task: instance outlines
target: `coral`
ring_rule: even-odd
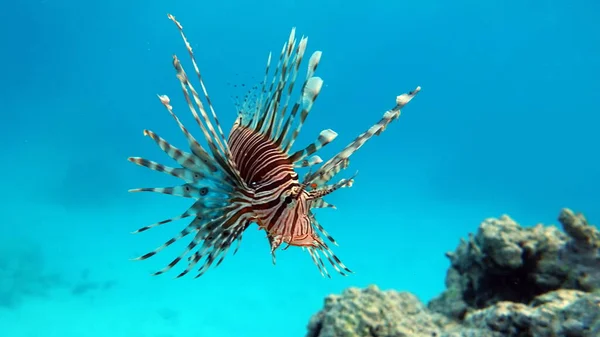
[[[349,288],[340,295],[331,295],[326,298],[324,308],[312,317],[309,323],[307,337],[489,337],[595,337],[600,336],[600,296],[576,290],[557,290],[535,297],[530,304],[502,301],[483,309],[475,310],[465,316],[464,322],[459,323],[450,318],[430,310],[413,295],[407,292],[381,291],[375,285],[364,289]]]
[[[340,295],[331,295],[326,298],[324,308],[310,319],[307,337],[543,337],[600,337],[600,234],[598,229],[588,224],[584,216],[563,208],[559,216],[564,232],[553,226],[538,225],[531,228],[523,228],[506,215],[496,219],[487,219],[480,225],[477,234],[461,241],[455,252],[447,254],[451,262],[446,279],[447,289],[426,306],[408,292],[382,291],[373,285],[365,289],[349,288]]]
[[[340,295],[331,295],[326,298],[324,309],[313,316],[309,324],[307,337],[353,337],[360,336],[383,337],[396,337],[407,336],[422,337],[441,336],[441,331],[456,324],[442,315],[430,312],[415,296],[407,292],[382,291],[373,285],[364,289],[352,288],[347,289]]]
[[[536,296],[558,289],[574,289],[590,292],[600,288],[600,273],[599,236],[598,229],[588,224],[582,214],[575,215],[570,209],[563,209],[558,217],[566,233],[553,226],[544,226],[540,224],[531,228],[522,227],[509,217],[505,215],[497,219],[487,219],[480,225],[476,236],[470,235],[468,240],[462,240],[456,250],[447,254],[451,262],[451,266],[447,273],[446,282],[447,290],[437,298],[430,302],[429,308],[460,320],[470,311],[487,307],[501,301],[509,301],[517,303],[530,303]]]
[[[499,302],[487,308],[475,311],[465,317],[465,325],[485,329],[489,329],[506,337],[552,337],[557,336],[580,337],[593,337],[600,336],[600,296],[576,290],[558,290],[536,297],[529,305],[511,302]]]

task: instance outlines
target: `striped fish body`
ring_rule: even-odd
[[[292,246],[318,246],[321,241],[311,225],[309,216],[310,208],[309,194],[302,187],[289,156],[281,147],[268,137],[250,128],[241,126],[234,126],[230,135],[229,142],[234,162],[242,178],[250,188],[253,194],[252,207],[254,215],[253,219],[260,227],[266,231],[271,244],[272,254],[282,242]]]
[[[189,198],[195,202],[180,215],[137,229],[137,233],[184,218],[193,218],[179,233],[154,250],[137,258],[143,261],[183,238],[192,237],[187,246],[173,261],[154,275],[165,273],[187,257],[187,266],[177,277],[185,275],[199,265],[196,277],[203,275],[211,266],[218,266],[235,243],[234,255],[240,245],[243,234],[250,225],[255,223],[266,232],[274,264],[276,250],[282,245],[304,247],[323,276],[330,276],[324,261],[328,262],[341,275],[352,273],[331,250],[326,241],[338,245],[316,219],[313,208],[335,207],[322,199],[340,188],[352,186],[353,178],[343,178],[333,184],[329,181],[348,166],[350,156],[368,140],[384,131],[389,123],[400,116],[400,110],[420,91],[420,87],[397,97],[395,106],[383,114],[382,118],[337,154],[325,162],[315,153],[335,139],[337,135],[333,130],[323,130],[314,142],[299,150],[292,151],[292,147],[321,90],[323,81],[314,75],[321,57],[321,51],[314,52],[309,59],[306,74],[300,85],[296,86],[308,39],[304,37],[297,41],[294,28],[283,47],[273,74],[269,77],[272,59],[270,54],[259,95],[246,96],[258,98],[238,108],[238,116],[226,140],[208,94],[191,48],[181,25],[173,16],[168,15],[178,28],[186,46],[201,88],[201,94],[192,84],[177,56],[173,56],[173,64],[189,109],[201,131],[208,147],[203,147],[176,115],[166,94],[158,97],[177,124],[188,142],[189,151],[180,150],[150,130],[143,131],[179,166],[171,167],[141,157],[129,157],[130,162],[182,179],[183,185],[171,187],[137,188],[130,192],[155,192]],[[301,180],[295,169],[309,167],[309,172]],[[300,88],[299,97],[292,101],[295,87]]]

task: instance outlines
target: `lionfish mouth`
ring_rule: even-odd
[[[273,73],[270,78],[271,58],[269,53],[264,79],[258,95],[238,109],[238,116],[227,139],[224,134],[203,81],[191,47],[180,23],[169,13],[168,18],[175,23],[186,47],[201,89],[200,95],[191,83],[178,57],[173,55],[173,65],[189,110],[197,123],[205,140],[206,146],[201,145],[176,115],[167,95],[159,95],[160,101],[173,118],[188,142],[188,151],[177,148],[150,130],[144,130],[144,135],[150,137],[178,166],[171,167],[140,157],[131,157],[127,159],[138,165],[179,178],[184,182],[177,186],[133,189],[129,192],[154,192],[194,199],[193,204],[181,214],[138,229],[137,233],[184,218],[193,218],[181,231],[156,249],[137,258],[144,260],[191,234],[192,238],[184,250],[168,265],[153,275],[163,274],[187,257],[187,266],[177,277],[185,276],[202,261],[195,277],[203,275],[211,266],[218,266],[234,244],[233,255],[238,251],[244,231],[253,223],[266,232],[274,263],[275,252],[282,243],[307,249],[314,263],[325,277],[329,275],[324,259],[342,276],[351,272],[332,251],[323,238],[338,245],[316,219],[313,208],[336,208],[322,198],[341,188],[351,186],[355,177],[341,179],[333,184],[329,181],[348,166],[350,156],[375,135],[380,135],[390,123],[399,117],[402,109],[421,90],[420,86],[410,92],[397,96],[394,107],[384,113],[381,119],[357,137],[337,154],[325,162],[315,153],[336,138],[337,134],[332,130],[324,130],[312,144],[295,151],[291,150],[311,109],[322,88],[323,80],[314,75],[321,58],[321,51],[314,52],[309,59],[305,77],[300,79],[299,94],[293,103],[294,89],[307,46],[307,37],[296,39],[295,27],[284,45]],[[309,171],[300,182],[296,169],[309,167]]]

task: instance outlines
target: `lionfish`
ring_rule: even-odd
[[[218,266],[235,243],[234,255],[238,251],[244,231],[253,223],[266,232],[274,264],[275,252],[282,244],[301,247],[307,251],[323,276],[331,277],[324,262],[324,258],[342,276],[352,272],[332,251],[324,239],[338,245],[316,219],[312,209],[328,207],[336,208],[322,199],[338,189],[352,186],[353,178],[345,178],[331,184],[330,180],[337,174],[348,167],[350,156],[372,137],[384,131],[388,124],[400,116],[400,110],[420,91],[420,87],[396,97],[396,105],[385,113],[381,119],[325,163],[315,153],[335,139],[338,134],[330,129],[322,131],[313,143],[297,151],[291,149],[323,85],[323,80],[315,75],[322,53],[316,50],[309,59],[306,74],[300,87],[300,96],[290,105],[290,101],[307,47],[307,36],[297,41],[294,28],[283,47],[271,80],[268,84],[272,58],[269,54],[261,91],[256,96],[256,100],[238,107],[238,115],[226,139],[206,89],[192,50],[181,24],[169,13],[168,18],[174,22],[186,46],[205,101],[190,82],[187,74],[177,56],[173,55],[173,65],[187,104],[207,143],[207,148],[203,147],[182,123],[173,110],[168,95],[158,95],[159,99],[178,125],[189,145],[189,152],[177,148],[150,130],[143,130],[179,167],[171,167],[140,157],[127,158],[132,163],[182,179],[183,184],[173,187],[133,189],[129,192],[155,192],[193,199],[194,203],[183,214],[138,229],[134,234],[183,218],[193,217],[190,223],[176,235],[154,250],[134,260],[146,260],[191,233],[194,237],[181,254],[155,275],[167,272],[188,255],[187,268],[176,277],[184,276],[203,260],[196,277],[200,277],[213,265]],[[295,168],[308,168],[308,171],[301,181]],[[318,164],[322,164],[317,170],[310,169]]]

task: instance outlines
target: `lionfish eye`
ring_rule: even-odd
[[[284,200],[284,203],[287,205],[291,203],[292,202],[292,198],[291,196],[287,196]]]

